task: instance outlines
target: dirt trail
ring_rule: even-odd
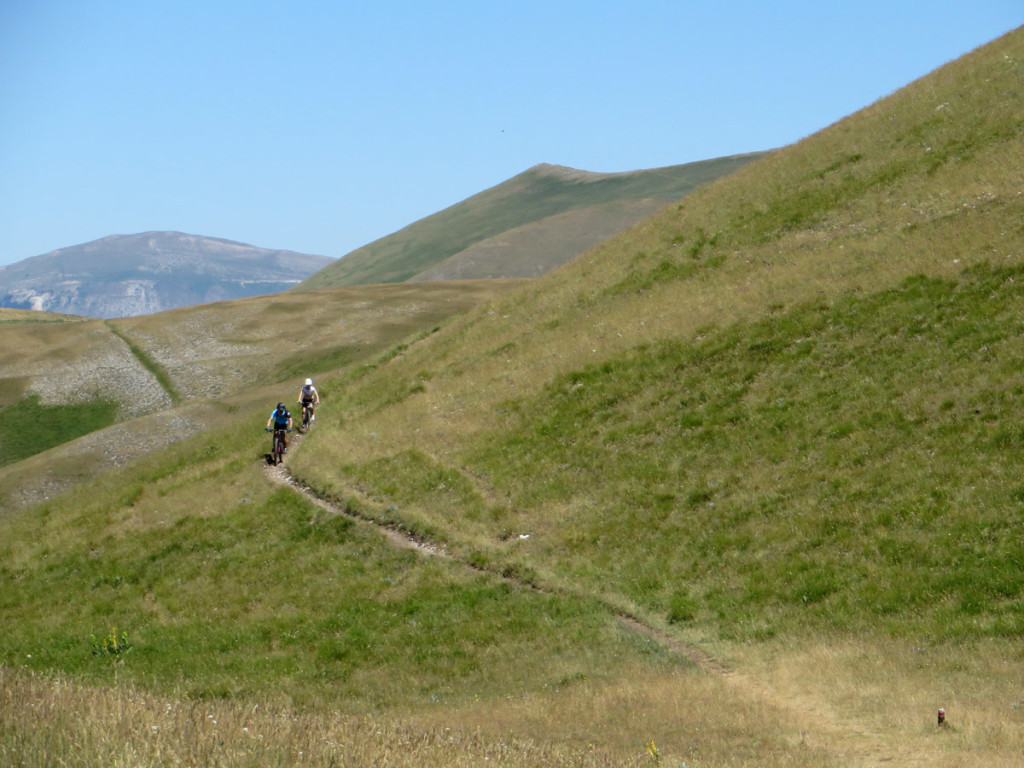
[[[837,714],[828,703],[808,695],[781,694],[763,681],[728,666],[701,649],[673,637],[630,616],[620,615],[619,620],[632,631],[646,635],[704,670],[721,678],[742,696],[762,701],[778,711],[796,724],[800,742],[807,747],[824,750],[838,765],[860,768],[887,766],[909,767],[942,765],[945,756],[919,739],[910,739],[907,735],[876,729],[848,713]],[[288,472],[286,463],[274,466],[268,462],[264,472],[271,482],[292,488],[329,514],[341,515],[362,524],[375,526],[396,547],[416,550],[429,557],[452,557],[444,548],[414,538],[407,533],[358,515],[320,496],[315,490],[300,483]],[[302,435],[296,432],[288,445],[292,453],[301,444]],[[515,582],[526,588],[544,591],[535,585],[524,582]],[[476,567],[465,561],[466,568]]]
[[[323,498],[313,489],[298,482],[288,471],[285,464],[275,465],[270,464],[269,455],[265,468],[265,474],[271,482],[289,487],[304,495],[319,508],[331,514],[340,515],[364,524],[372,525],[384,534],[389,542],[396,547],[416,550],[431,556],[448,557],[444,549],[429,542],[418,541],[408,534],[397,529],[381,525],[375,521],[355,515],[348,510]],[[301,443],[303,435],[296,431],[288,443],[290,453],[295,451]]]

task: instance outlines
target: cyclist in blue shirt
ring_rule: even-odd
[[[284,403],[278,403],[277,407],[271,414],[266,425],[267,431],[271,431],[272,422],[275,430],[280,430],[285,433],[282,435],[282,441],[284,446],[284,450],[287,451],[287,439],[286,434],[292,430],[292,417]]]

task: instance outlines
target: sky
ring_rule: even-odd
[[[0,266],[109,235],[167,229],[261,246],[338,257],[515,176],[541,162],[606,173],[661,167],[786,146],[796,142],[1024,23],[1021,0],[782,0],[750,2],[735,0],[544,0],[413,0],[265,2],[261,0],[0,0]]]

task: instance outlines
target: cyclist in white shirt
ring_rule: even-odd
[[[297,402],[304,408],[308,408],[310,415],[310,423],[315,419],[314,407],[320,404],[319,394],[311,378],[307,378],[303,386],[300,390]]]

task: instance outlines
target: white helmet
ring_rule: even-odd
[[[305,381],[305,386],[312,386],[313,384],[313,382],[311,378],[307,378]]]

